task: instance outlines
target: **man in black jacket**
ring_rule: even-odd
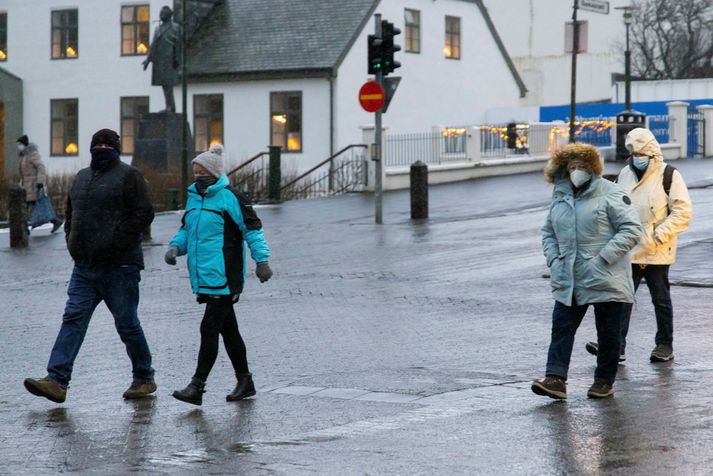
[[[60,403],[65,400],[74,362],[85,336],[92,314],[99,303],[104,301],[114,318],[116,327],[132,364],[133,381],[122,397],[129,399],[142,398],[156,391],[150,351],[137,314],[139,291],[140,271],[143,267],[143,256],[141,246],[141,232],[152,222],[154,215],[145,180],[138,170],[120,161],[120,141],[117,132],[104,128],[91,137],[91,166],[78,172],[67,200],[65,230],[68,249],[75,263],[68,289],[68,297],[61,327],[49,359],[46,377],[39,379],[28,378],[24,382],[26,389],[33,394]]]

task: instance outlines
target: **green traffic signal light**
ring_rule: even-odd
[[[384,58],[383,43],[383,39],[374,35],[368,35],[368,74],[375,74],[383,69]]]

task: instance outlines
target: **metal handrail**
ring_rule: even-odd
[[[228,171],[227,176],[229,176],[237,172],[243,168],[256,160],[261,157],[270,153],[264,151],[257,154],[245,162],[240,164],[229,172]]]
[[[293,185],[316,170],[328,163],[332,161],[339,156],[344,153],[348,150],[352,148],[363,148],[365,149],[369,147],[364,144],[352,144],[345,147],[325,160],[320,163],[286,184],[281,187],[280,190],[283,190]]]

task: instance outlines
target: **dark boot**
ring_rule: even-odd
[[[246,374],[242,375],[238,375],[237,378],[238,382],[235,388],[226,398],[227,401],[238,401],[248,397],[254,396],[256,393],[255,387],[252,378],[252,374]]]
[[[193,377],[188,386],[182,390],[173,391],[173,397],[179,400],[196,405],[202,405],[202,394],[205,393],[204,386],[205,388],[205,382],[197,378]]]

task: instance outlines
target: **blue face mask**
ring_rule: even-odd
[[[650,161],[650,158],[645,156],[633,156],[632,159],[632,165],[639,170],[643,171],[644,169],[645,171],[648,166]]]

